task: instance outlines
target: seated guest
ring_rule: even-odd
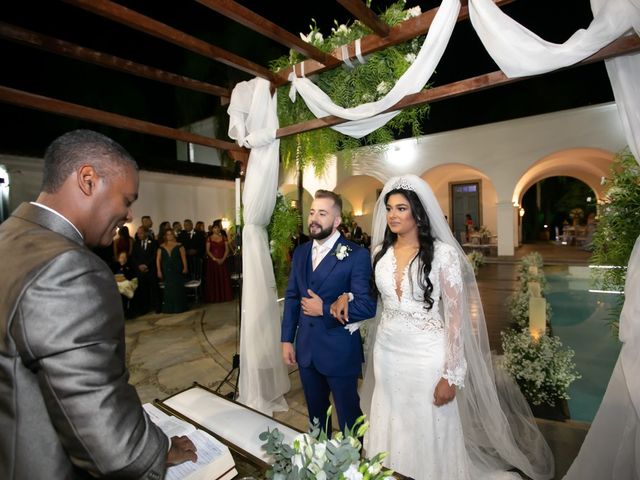
[[[229,254],[229,248],[227,240],[223,233],[221,220],[216,220],[213,224],[213,233],[208,239],[206,245],[207,261],[206,274],[203,297],[205,302],[212,303],[225,302],[233,299],[233,295],[229,271],[225,262]]]
[[[156,266],[157,241],[148,238],[148,233],[142,225],[137,231],[131,259],[138,281],[138,287],[132,303],[132,308],[135,315],[144,315],[152,309],[158,308],[159,296],[157,281]]]
[[[131,318],[132,316],[131,302],[138,286],[138,282],[134,268],[130,263],[126,253],[124,252],[120,252],[117,261],[114,265],[113,270],[118,287],[121,296],[123,308],[125,314],[125,318]]]
[[[156,263],[157,275],[160,280],[164,282],[164,289],[162,305],[162,313],[179,313],[187,310],[187,297],[185,285],[185,277],[188,272],[187,262],[185,248],[177,242],[173,229],[167,229],[165,232],[164,240],[157,252],[156,257]]]

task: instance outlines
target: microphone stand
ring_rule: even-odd
[[[235,401],[238,396],[238,388],[240,372],[240,356],[239,352],[240,340],[241,310],[242,312],[242,287],[243,279],[242,270],[241,229],[238,225],[235,238],[236,244],[236,249],[233,258],[233,270],[231,274],[232,285],[237,293],[236,335],[235,344],[235,353],[232,358],[232,365],[226,376],[220,383],[214,391],[219,394],[221,387],[226,384],[232,387],[233,391],[223,396]],[[235,383],[231,380],[235,373]]]

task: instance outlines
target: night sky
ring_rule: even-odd
[[[217,98],[102,68],[0,39],[0,54],[3,66],[0,70],[0,85],[6,86],[173,127],[179,127],[212,115],[223,115],[226,107],[221,107]],[[1,21],[151,66],[226,87],[251,77],[245,74],[145,34],[56,0],[23,0],[19,2],[5,2],[0,12]],[[433,104],[423,128],[426,134],[611,101],[613,97],[603,62],[574,68]],[[58,135],[73,128],[92,128],[113,137],[133,153],[143,168],[219,177],[222,173],[214,168],[176,162],[175,141],[163,139],[0,103],[0,115],[3,120],[0,152],[41,156],[46,146]],[[120,0],[120,4],[265,66],[273,59],[287,53],[285,48],[223,17],[191,0],[172,1]],[[578,29],[587,27],[592,18],[588,0],[518,0],[502,8],[506,13],[548,41],[563,42]],[[352,17],[338,3],[328,0],[314,2],[246,0],[239,2],[293,33],[308,32],[311,18],[315,19],[326,37],[335,19],[343,23]],[[431,81],[436,86],[497,70],[497,66],[487,54],[468,21],[457,23],[449,45]],[[420,5],[423,11],[439,5],[438,1],[407,1],[407,7]],[[391,2],[374,0],[372,8],[378,11]],[[217,135],[226,139],[224,130]]]

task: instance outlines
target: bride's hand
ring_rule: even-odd
[[[455,398],[456,392],[456,385],[449,385],[447,378],[441,378],[436,387],[434,393],[434,404],[437,406],[441,406],[446,404],[450,402]]]
[[[344,293],[338,297],[336,301],[331,304],[330,309],[330,314],[340,322],[340,323],[345,324],[348,322],[348,312],[349,298],[348,294]]]

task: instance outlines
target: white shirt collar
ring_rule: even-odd
[[[76,226],[68,219],[60,213],[53,209],[45,205],[35,202],[30,202],[30,205],[31,204],[44,209],[58,216],[64,220],[70,225],[73,227],[83,240],[85,240],[83,236]]]
[[[313,241],[313,247],[317,247],[318,250],[327,251],[331,250],[339,238],[341,233],[337,230],[330,236],[321,244],[315,239]]]

